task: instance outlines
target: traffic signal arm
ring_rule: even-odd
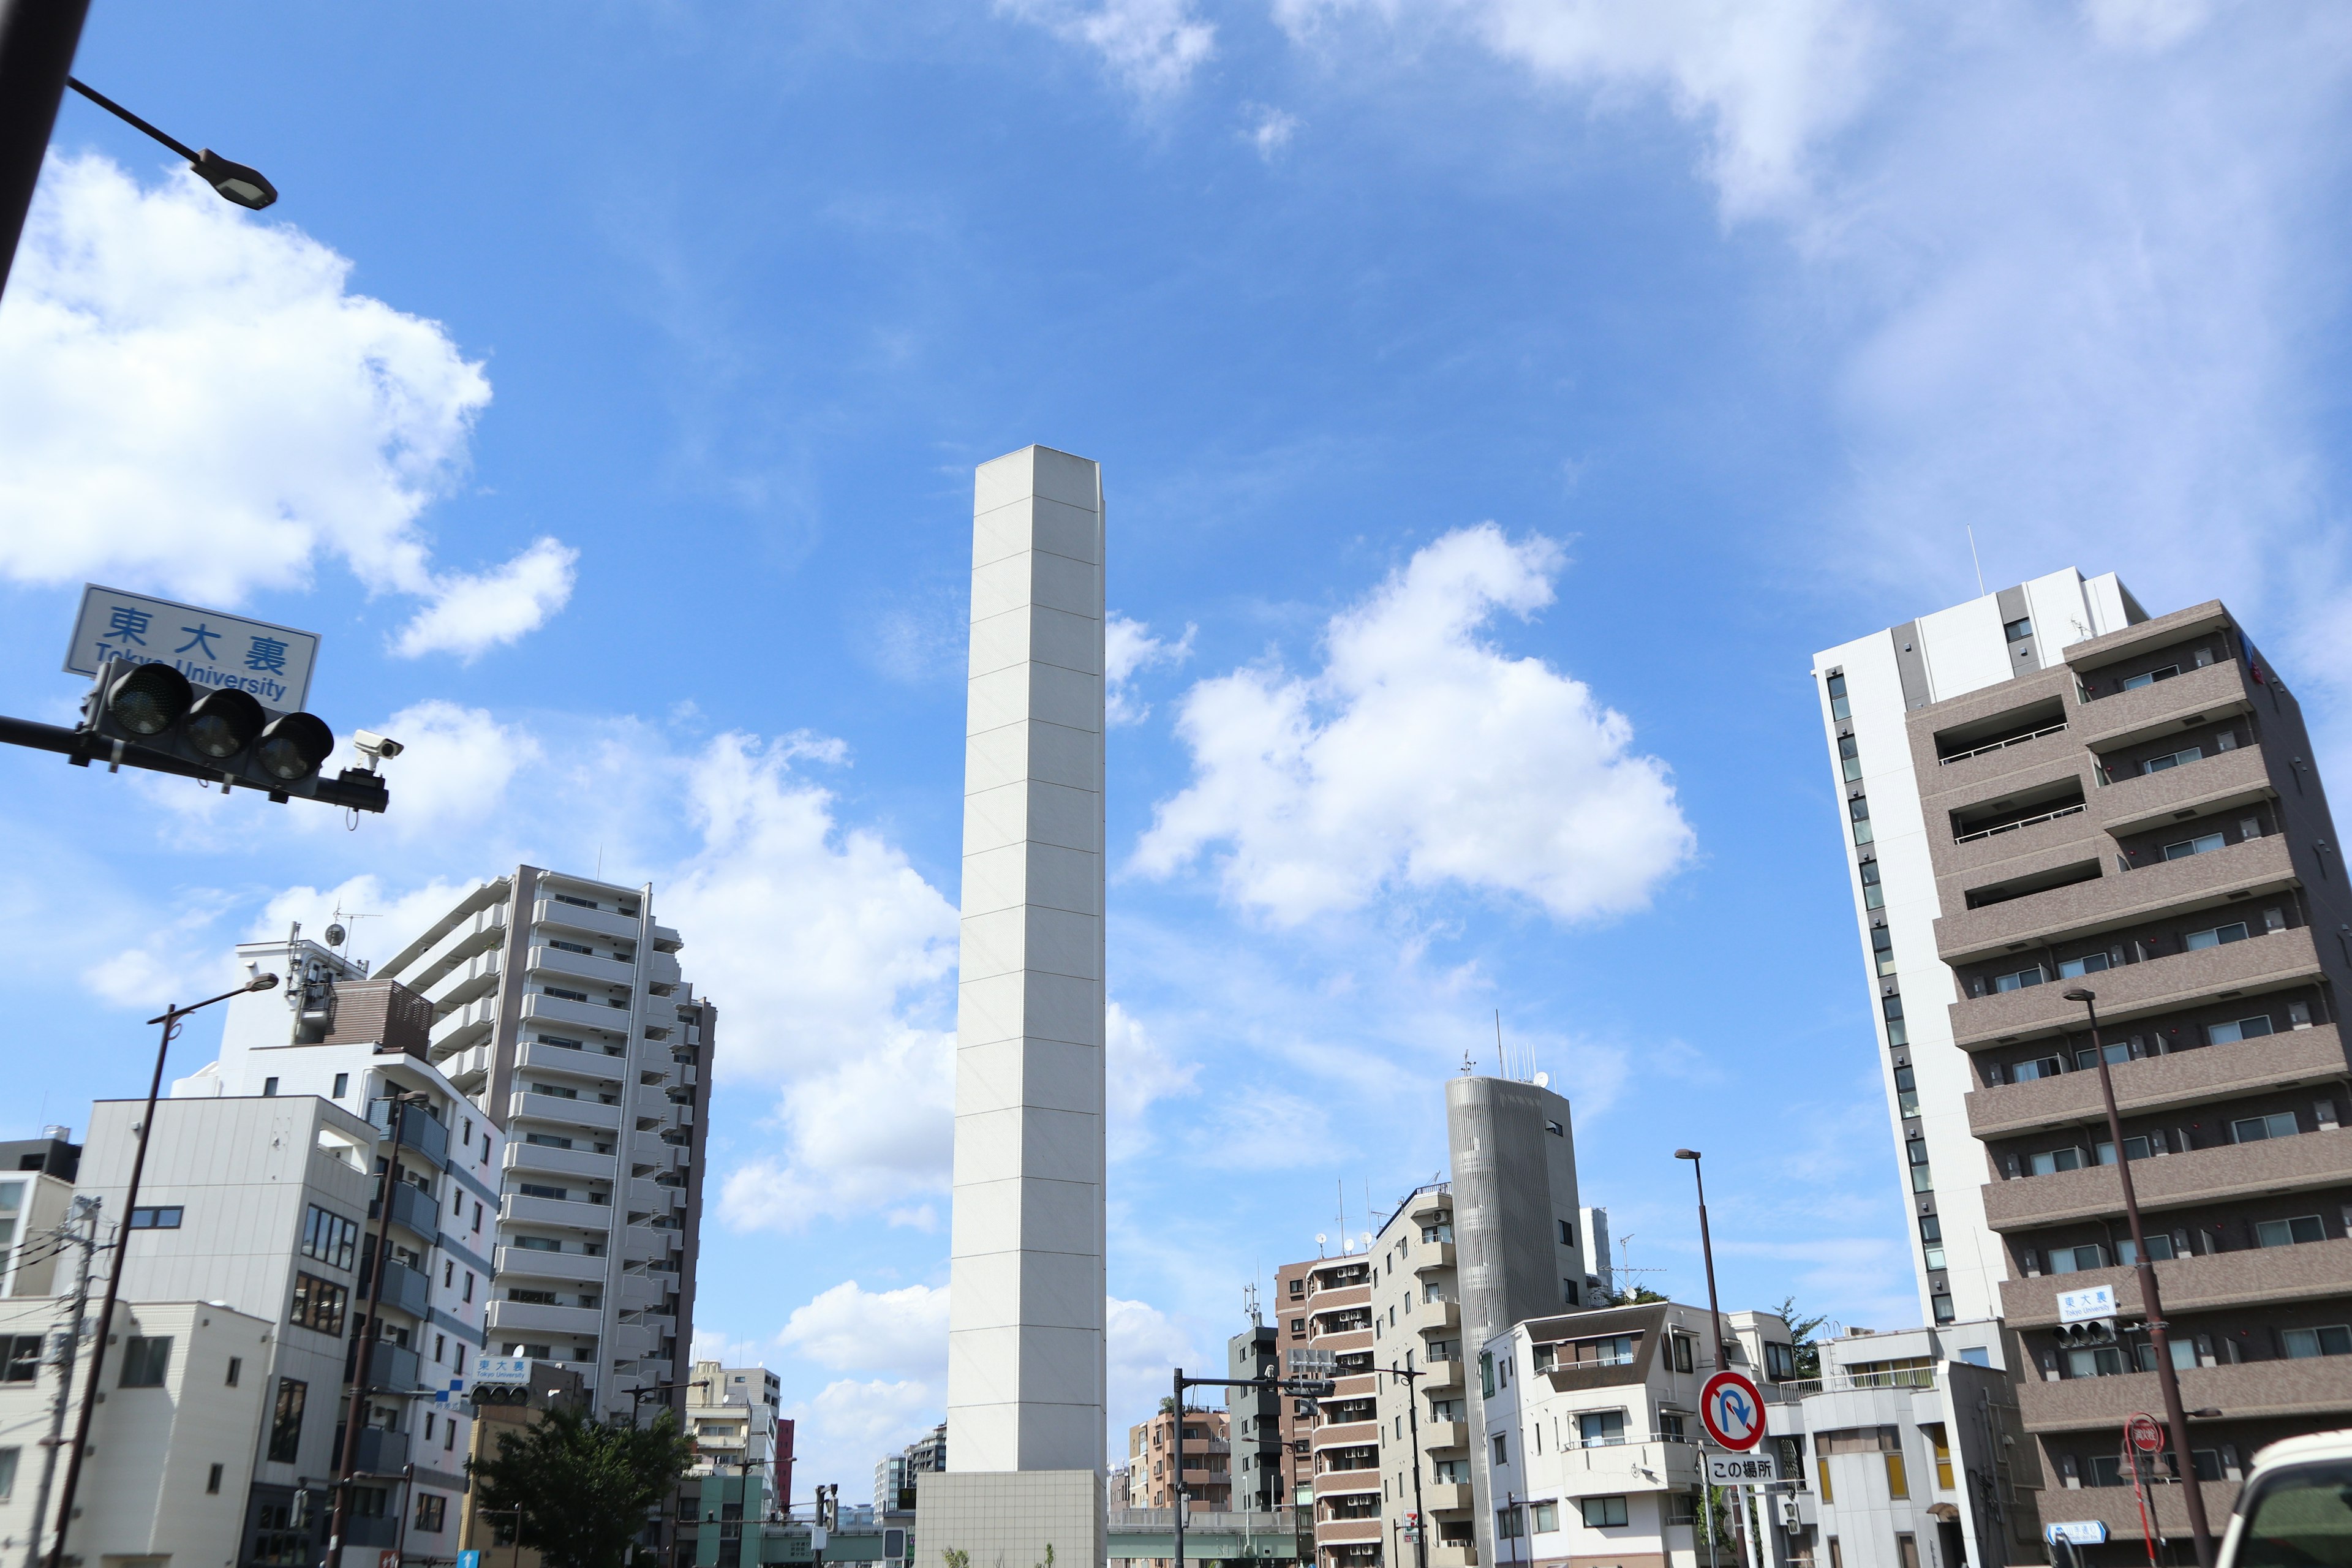
[[[257,788],[245,778],[233,778],[222,769],[204,767],[152,748],[92,734],[86,731],[0,715],[0,742],[59,753],[78,766],[100,761],[111,767],[127,766],[212,783],[232,782]],[[345,769],[336,779],[319,778],[307,793],[323,803],[382,814],[388,803],[388,794],[380,775],[362,769]],[[270,791],[273,799],[286,799],[284,793]]]

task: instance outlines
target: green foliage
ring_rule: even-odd
[[[1630,1290],[1602,1297],[1594,1303],[1599,1306],[1616,1307],[1665,1302],[1670,1299],[1644,1286],[1636,1285]]]
[[[940,1553],[945,1568],[970,1568],[971,1559],[969,1552],[961,1549],[943,1549]]]
[[[1822,1328],[1835,1326],[1825,1315],[1803,1313],[1791,1295],[1784,1298],[1775,1311],[1790,1327],[1797,1377],[1802,1380],[1821,1377],[1820,1352],[1815,1339]]]
[[[692,1459],[693,1448],[668,1411],[662,1412],[649,1427],[604,1426],[572,1410],[556,1407],[522,1431],[499,1434],[496,1458],[468,1462],[482,1509],[520,1510],[520,1542],[541,1552],[550,1568],[628,1568],[644,1554],[638,1544],[650,1510],[669,1500]]]

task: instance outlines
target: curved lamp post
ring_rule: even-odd
[[[192,170],[226,200],[254,211],[268,207],[278,198],[275,187],[258,171],[219,156],[209,149],[193,150],[131,111],[68,75],[67,86],[187,160]]]

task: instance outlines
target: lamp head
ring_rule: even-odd
[[[2062,993],[2063,999],[2074,1002],[2089,1003],[2095,1001],[2095,993],[2082,987],[2075,987]]]
[[[226,159],[205,148],[189,167],[225,199],[251,210],[262,210],[275,203],[278,195],[273,184],[257,171]]]
[[[1684,1148],[1675,1150],[1673,1156],[1678,1159],[1696,1162],[1702,1158],[1700,1152],[1691,1149]]]
[[[248,982],[245,989],[249,992],[264,992],[276,988],[279,984],[279,976],[273,973],[265,973],[257,975]]]
[[[2186,1412],[2189,1417],[2209,1419],[2221,1417],[2224,1413],[2220,1409],[2215,1407],[2202,1407]]]

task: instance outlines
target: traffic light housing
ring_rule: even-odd
[[[2056,1330],[2057,1342],[2062,1348],[2075,1349],[2116,1345],[2118,1342],[2116,1321],[2113,1316],[2059,1324]]]
[[[330,779],[322,771],[335,751],[333,731],[313,713],[268,710],[248,692],[230,688],[198,691],[180,670],[167,664],[114,659],[101,663],[85,700],[72,760],[84,764],[92,760],[138,766],[259,791],[281,804],[297,795],[358,809],[383,812],[389,797],[380,776],[367,768],[347,768]]]

